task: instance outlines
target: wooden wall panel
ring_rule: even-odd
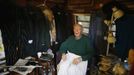
[[[93,1],[94,0],[68,0],[68,4],[80,4],[89,3]]]
[[[114,1],[112,0],[30,0],[36,5],[43,4],[44,2],[45,1],[46,1],[46,5],[50,7],[52,7],[56,5],[57,5],[65,9],[66,10],[71,11],[69,12],[74,12],[87,13],[98,10],[100,9],[102,5],[107,3],[111,1]],[[129,10],[133,10],[134,12],[134,1],[132,0],[115,0],[117,1],[124,4],[128,7]],[[27,0],[16,0],[18,4],[19,3],[21,5],[25,5],[26,1],[29,1]]]
[[[79,13],[89,13],[97,10],[101,8],[101,4],[103,4],[112,0],[68,0],[67,7],[68,10],[76,13],[76,12]]]

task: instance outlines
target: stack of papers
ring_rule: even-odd
[[[27,62],[28,64],[28,60],[23,59],[19,59],[14,66],[13,66],[8,70],[16,72],[22,75],[27,75],[27,74],[32,72],[35,67],[36,66],[25,66]]]

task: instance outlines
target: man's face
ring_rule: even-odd
[[[74,35],[77,37],[81,36],[82,30],[83,29],[79,26],[78,25],[74,26],[73,32],[74,30]]]

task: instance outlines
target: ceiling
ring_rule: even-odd
[[[82,12],[80,13],[86,12],[84,13],[88,12],[86,13],[94,11],[101,9],[102,6],[107,3],[111,1],[114,1],[112,0],[15,0],[18,2],[15,2],[21,5],[25,5],[27,2],[28,1],[29,1],[33,2],[34,5],[38,5],[43,4],[45,3],[47,6],[51,8],[52,7],[56,5],[58,5],[60,7],[72,12]],[[134,1],[132,0],[115,0],[121,3],[126,5],[127,6],[129,10],[133,10],[134,12]]]

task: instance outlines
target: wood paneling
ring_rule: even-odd
[[[65,9],[66,10],[71,11],[69,12],[74,12],[87,13],[101,9],[101,6],[111,1],[114,1],[112,0],[31,0],[35,5],[44,4],[42,3],[46,2],[46,5],[50,7],[55,7],[53,6],[57,5]],[[129,10],[134,10],[134,1],[132,0],[115,0],[117,1],[124,4],[128,7]],[[17,0],[17,2],[18,2],[22,5],[24,5],[25,1],[29,1],[27,0]]]
[[[101,8],[102,4],[106,3],[112,0],[68,0],[67,6],[67,10],[70,11],[71,11],[75,13],[77,12],[78,13],[89,13],[97,10]]]

